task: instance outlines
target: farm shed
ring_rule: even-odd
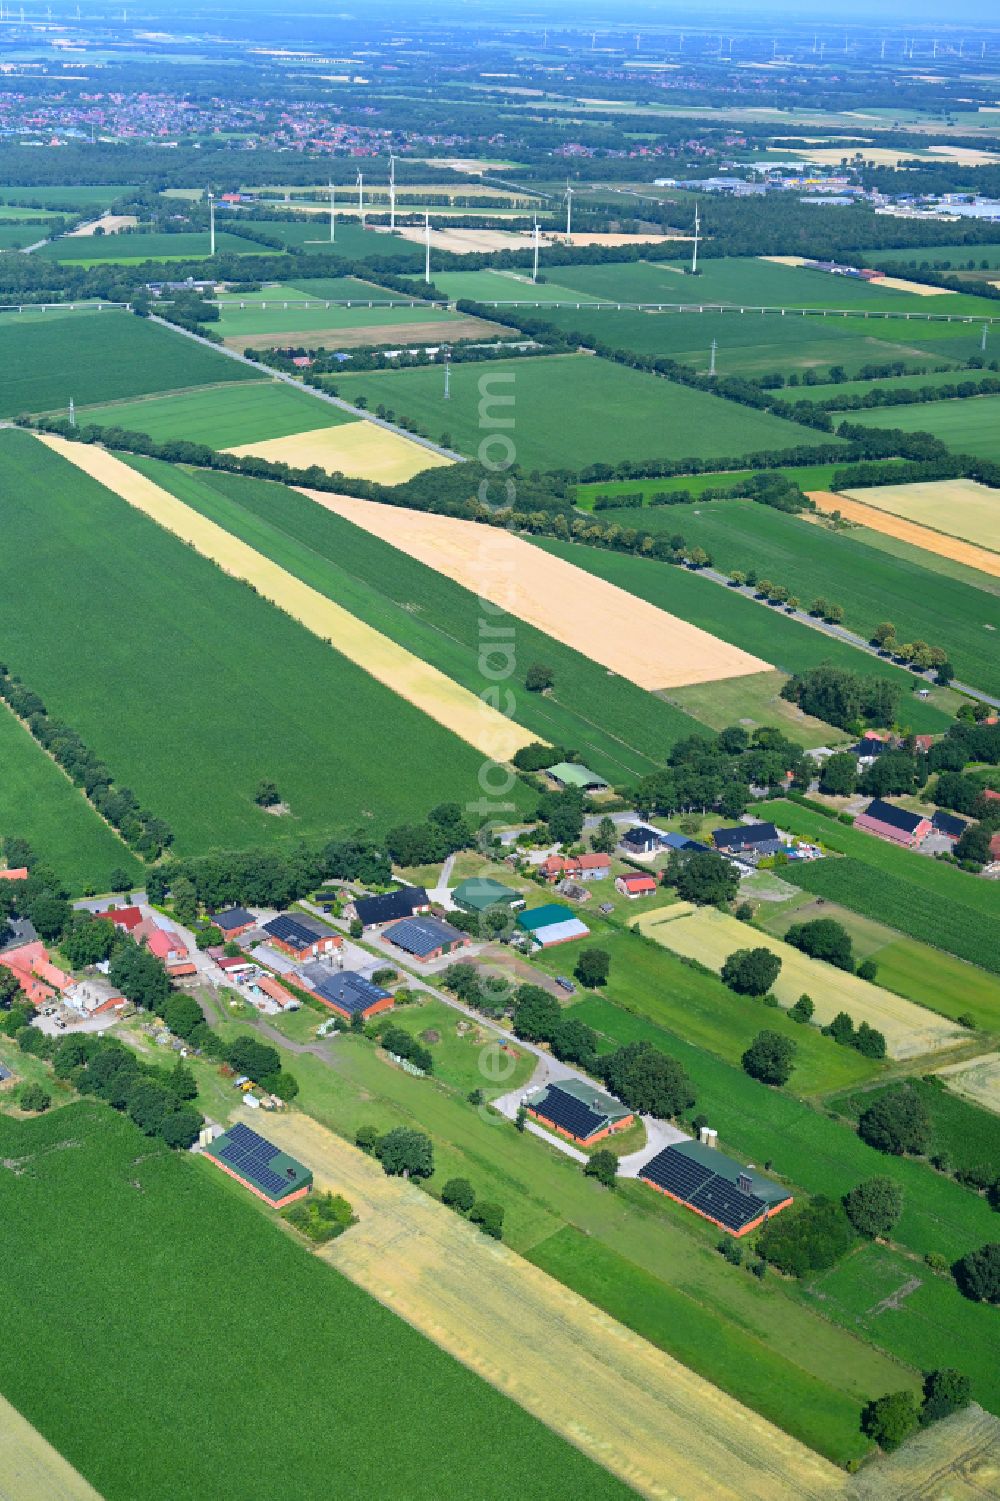
[[[17,881],[27,880],[30,872],[26,866],[0,869],[0,880]]]
[[[561,762],[547,769],[546,774],[561,787],[591,792],[607,790],[609,783],[585,766],[579,763]]]
[[[305,1196],[312,1185],[311,1171],[242,1123],[238,1123],[205,1148],[204,1156],[274,1209],[280,1209]]]
[[[299,961],[329,953],[343,945],[343,939],[319,921],[304,915],[284,913],[262,925],[270,941],[280,950]]]
[[[567,908],[556,904],[547,904],[541,907],[520,913],[517,920],[519,926],[542,947],[548,947],[589,935],[590,929]]]
[[[899,845],[910,847],[918,845],[931,832],[932,824],[927,817],[895,806],[882,799],[873,799],[866,808],[855,820],[854,827]]]
[[[524,899],[521,894],[488,877],[472,877],[460,883],[451,893],[455,905],[466,912],[481,913],[498,906],[505,906],[511,910],[524,905]]]
[[[967,820],[939,808],[934,814],[931,821],[933,831],[953,841],[960,839],[968,825]]]
[[[398,922],[386,928],[384,935],[389,942],[405,951],[418,960],[427,961],[438,958],[470,943],[470,937],[450,924],[439,919],[430,917],[412,917]]]
[[[358,1013],[365,1019],[391,1008],[393,1002],[392,994],[359,974],[351,971],[334,971],[318,964],[308,966],[302,977],[314,995],[332,1010],[348,1020]],[[318,975],[321,969],[327,971],[322,975]]]
[[[410,917],[418,912],[427,910],[430,905],[425,887],[405,886],[383,894],[365,898],[358,898],[353,905],[357,919],[361,921],[364,927],[383,924]]]
[[[568,1139],[581,1144],[593,1145],[615,1132],[626,1129],[634,1122],[634,1114],[613,1097],[586,1081],[569,1078],[550,1084],[526,1097],[525,1106],[529,1115]]]
[[[766,1218],[791,1204],[793,1199],[785,1187],[738,1163],[712,1147],[700,1142],[689,1141],[674,1144],[661,1151],[641,1168],[639,1176],[653,1188],[737,1237],[744,1235],[758,1227]]]
[[[211,920],[223,933],[227,940],[233,940],[241,936],[255,926],[256,920],[253,915],[243,907],[236,907],[212,914]]]

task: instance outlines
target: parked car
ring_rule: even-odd
[[[576,986],[570,979],[564,976],[555,976],[555,983],[563,990],[570,994],[575,993]]]

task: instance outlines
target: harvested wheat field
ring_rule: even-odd
[[[938,1070],[938,1074],[951,1090],[1000,1115],[1000,1053],[995,1052]]]
[[[637,685],[651,691],[769,671],[770,665],[682,620],[504,530],[468,521],[303,489],[310,498],[386,542]]]
[[[268,1119],[267,1135],[313,1170],[318,1188],[339,1191],[348,1198],[361,1222],[319,1254],[425,1335],[644,1495],[664,1501],[811,1501],[842,1494],[843,1477],[837,1469],[496,1241],[491,1240],[415,1186],[385,1176],[377,1164],[309,1118],[295,1111]],[[255,1126],[245,1108],[238,1114]]]
[[[534,243],[527,231],[466,228],[439,228],[432,225],[430,235],[432,249],[457,254],[481,253],[512,249],[524,249]],[[422,245],[426,244],[426,232],[424,226],[402,227],[398,232],[401,238]]]
[[[376,481],[390,485],[404,482],[423,470],[452,462],[432,450],[368,421],[361,420],[329,426],[284,437],[264,440],[236,446],[223,450],[238,456],[250,455],[304,469],[316,464],[328,472]]]
[[[1000,577],[1000,554],[950,536],[853,498],[831,492],[806,492],[820,510],[826,512],[838,511],[845,519],[906,542],[942,557],[956,561],[995,577]],[[854,493],[868,495],[871,490]],[[946,484],[965,483],[953,481]]]
[[[996,553],[1000,553],[1000,492],[971,479],[959,478],[934,482],[877,486],[857,491],[844,491],[848,498],[873,508]]]
[[[569,237],[557,231],[545,231],[542,238],[561,244],[569,244],[573,246],[599,246],[615,248],[638,244],[661,243],[669,241],[690,242],[693,237],[682,233],[666,233],[656,232],[631,234],[608,232],[572,232]]]
[[[727,957],[737,949],[764,946],[781,959],[783,965],[772,990],[782,1005],[790,1008],[804,992],[814,1000],[816,1025],[828,1025],[841,1010],[850,1015],[856,1026],[864,1021],[885,1035],[888,1056],[900,1061],[958,1044],[969,1035],[960,1026],[914,1003],[823,962],[812,959],[787,943],[747,926],[734,917],[711,908],[701,908],[688,915],[669,921],[669,910],[638,915],[629,925],[675,952],[720,971]]]
[[[39,440],[230,574],[253,585],[257,592],[375,678],[440,724],[496,761],[507,761],[518,749],[538,738],[484,703],[480,698],[308,586],[209,519],[196,512],[104,449],[39,434]]]
[[[236,350],[273,348],[277,344],[310,348],[330,340],[339,349],[376,345],[408,346],[416,344],[439,345],[445,337],[450,341],[471,338],[491,339],[511,332],[496,324],[473,317],[457,317],[446,320],[410,323],[363,325],[351,327],[332,327],[328,329],[284,330],[279,334],[271,333],[226,336],[223,341],[226,347]]]
[[[1000,1495],[1000,1420],[974,1404],[911,1436],[897,1453],[864,1467],[858,1474],[845,1482],[845,1501],[987,1501]]]
[[[99,1495],[14,1407],[0,1395],[0,1501],[100,1501]]]

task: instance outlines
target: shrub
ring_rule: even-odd
[[[866,1404],[862,1412],[861,1422],[862,1430],[886,1452],[891,1452],[898,1448],[918,1426],[919,1418],[913,1394],[907,1390],[885,1395]]]
[[[35,1113],[42,1113],[48,1109],[51,1104],[51,1095],[42,1085],[29,1083],[24,1085],[20,1091],[19,1102],[20,1108],[25,1111]]]
[[[952,1368],[940,1368],[927,1373],[924,1380],[924,1397],[920,1417],[921,1426],[926,1426],[968,1406],[971,1399],[971,1385],[968,1376]]]
[[[806,1023],[811,1020],[815,1009],[813,1001],[808,994],[803,993],[789,1011],[789,1016],[798,1023]]]
[[[468,1213],[473,1207],[476,1201],[475,1192],[470,1182],[464,1178],[453,1178],[446,1182],[441,1191],[441,1199],[444,1204],[462,1213]]]
[[[768,1219],[757,1242],[760,1255],[783,1271],[801,1278],[810,1271],[829,1269],[850,1248],[854,1239],[853,1230],[842,1204],[819,1196],[807,1204]]]
[[[618,1159],[612,1151],[605,1149],[601,1149],[591,1155],[584,1167],[584,1175],[595,1178],[607,1188],[614,1188],[616,1183],[618,1171]]]
[[[751,1045],[742,1055],[742,1065],[746,1073],[764,1083],[779,1086],[787,1082],[793,1070],[796,1043],[768,1029],[759,1033]]]
[[[499,1241],[502,1237],[502,1229],[504,1217],[504,1208],[498,1204],[486,1201],[480,1201],[472,1209],[469,1215],[470,1222],[478,1224],[483,1233]]]
[[[898,1221],[903,1207],[903,1191],[894,1180],[879,1175],[859,1184],[844,1197],[844,1207],[853,1226],[859,1233],[871,1238],[888,1235]]]
[[[349,1202],[340,1194],[314,1193],[283,1210],[283,1217],[315,1244],[324,1244],[337,1237],[357,1221]]]

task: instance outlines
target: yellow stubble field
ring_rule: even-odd
[[[99,1494],[43,1437],[7,1400],[0,1396],[0,1501],[101,1501]]]
[[[328,472],[375,481],[388,485],[402,483],[426,469],[448,465],[452,461],[424,446],[366,420],[357,420],[277,438],[256,441],[223,450],[238,456],[249,455],[303,469],[316,465]]]

